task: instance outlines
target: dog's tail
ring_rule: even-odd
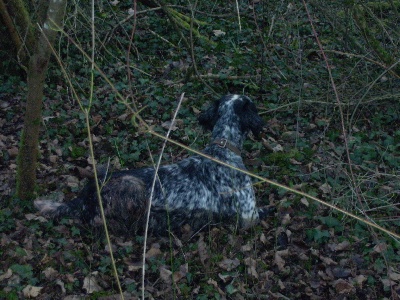
[[[106,179],[105,183],[101,182],[101,195],[104,212],[107,217],[113,218],[122,222],[128,223],[138,219],[144,215],[148,207],[148,198],[146,192],[146,187],[143,180],[127,172],[118,172]],[[81,220],[86,223],[100,224],[100,219],[101,214],[96,191],[95,181],[91,180],[76,198],[70,201],[64,202],[58,197],[55,201],[49,200],[49,197],[40,198],[34,201],[34,206],[42,216],[58,220],[64,217]]]
[[[79,218],[81,213],[82,207],[84,207],[84,201],[80,198],[76,198],[70,201],[66,202],[57,202],[41,198],[34,201],[34,207],[39,211],[40,215],[54,219],[60,219],[64,217]]]

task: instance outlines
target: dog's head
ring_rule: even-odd
[[[251,99],[246,96],[240,95],[226,95],[219,100],[214,102],[207,110],[201,113],[198,119],[200,124],[206,129],[212,130],[219,119],[224,118],[227,123],[230,117],[232,121],[239,121],[241,131],[244,133],[251,131],[257,137],[265,124],[261,117],[258,115],[258,111]]]

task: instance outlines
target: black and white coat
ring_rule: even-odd
[[[170,230],[177,231],[184,225],[188,223],[195,232],[210,224],[229,221],[245,228],[252,226],[258,222],[259,216],[251,178],[246,174],[215,162],[203,156],[195,155],[174,164],[161,166],[158,172],[151,207],[149,227],[151,233],[164,235]],[[240,169],[246,169],[240,154],[245,139],[250,131],[258,136],[264,124],[254,104],[248,97],[239,95],[228,95],[215,102],[199,116],[199,122],[204,128],[212,130],[212,142],[205,148],[204,153],[218,160]],[[123,231],[136,232],[143,228],[155,171],[153,167],[115,172],[100,172],[101,193],[109,228],[116,228]],[[92,180],[83,190],[77,198],[65,203],[60,203],[37,199],[35,205],[43,215],[55,218],[66,216],[80,219],[85,222],[100,223],[100,215],[94,182]]]

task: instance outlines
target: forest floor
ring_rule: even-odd
[[[302,4],[279,3],[241,7],[241,31],[233,7],[199,5],[196,17],[205,23],[197,25],[205,39],[196,39],[192,53],[186,49],[182,38],[168,21],[155,12],[139,14],[132,60],[132,80],[128,79],[124,62],[131,26],[118,26],[129,7],[121,5],[100,15],[112,29],[97,27],[103,43],[99,50],[99,64],[121,94],[140,109],[142,118],[160,133],[166,133],[180,94],[184,92],[185,97],[171,138],[198,150],[205,148],[210,136],[199,128],[196,118],[205,105],[227,93],[244,93],[254,100],[266,124],[260,139],[250,138],[244,145],[243,160],[251,172],[301,191],[376,223],[396,233],[400,234],[400,81],[395,73],[386,72],[356,26],[351,28],[349,41],[342,37],[349,7],[333,7],[329,14],[314,1],[313,21],[328,56],[335,87],[329,77],[325,60],[320,52],[307,15]],[[264,183],[256,183],[255,188],[259,206],[274,207],[277,211],[252,229],[244,231],[218,225],[191,236],[184,227],[181,233],[162,238],[149,236],[146,251],[145,296],[152,299],[400,299],[400,244],[398,240],[330,208],[304,197]],[[1,76],[0,96],[0,299],[117,299],[118,291],[113,275],[108,247],[101,231],[68,219],[57,223],[39,216],[30,202],[23,202],[15,197],[18,145],[23,123],[24,104],[27,88],[22,77]],[[67,201],[73,198],[87,181],[82,174],[94,168],[88,151],[87,131],[82,112],[54,61],[47,80],[38,168],[37,196],[54,195],[57,199]],[[146,134],[142,128],[137,128],[127,107],[118,100],[112,88],[97,76],[95,80],[94,99],[91,109],[91,122],[96,162],[102,163],[109,161],[118,169],[149,166],[160,153],[162,141]],[[143,237],[111,234],[112,247],[125,299],[139,299],[141,292]],[[89,67],[65,37],[58,50],[79,91],[83,105],[88,103]],[[168,143],[162,163],[176,162],[192,154]],[[88,38],[84,21],[78,25],[69,20],[65,26],[70,37]],[[375,15],[387,23],[394,22],[390,10],[384,15]],[[399,34],[388,29],[396,27],[387,25],[388,35]],[[177,6],[182,13],[190,13],[187,9]],[[385,51],[398,51],[399,47],[389,48]],[[197,71],[189,70],[197,63]]]

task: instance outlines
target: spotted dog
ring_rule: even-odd
[[[194,155],[175,164],[161,166],[156,175],[154,167],[114,172],[107,170],[99,172],[99,181],[104,210],[110,229],[119,228],[126,232],[137,232],[143,229],[154,176],[156,176],[149,223],[149,232],[158,235],[163,235],[170,231],[179,231],[184,224],[189,224],[194,232],[210,224],[230,222],[246,229],[259,221],[259,211],[256,206],[256,201],[251,179],[248,175],[199,155]],[[204,128],[212,131],[212,140],[203,152],[209,156],[239,169],[245,169],[241,154],[243,143],[250,131],[257,136],[263,128],[264,123],[250,98],[239,95],[227,95],[214,103],[199,116],[199,122]],[[34,203],[42,215],[58,219],[65,216],[78,219],[93,224],[101,224],[100,213],[94,179],[87,184],[77,198],[67,202],[55,202],[37,199]]]

